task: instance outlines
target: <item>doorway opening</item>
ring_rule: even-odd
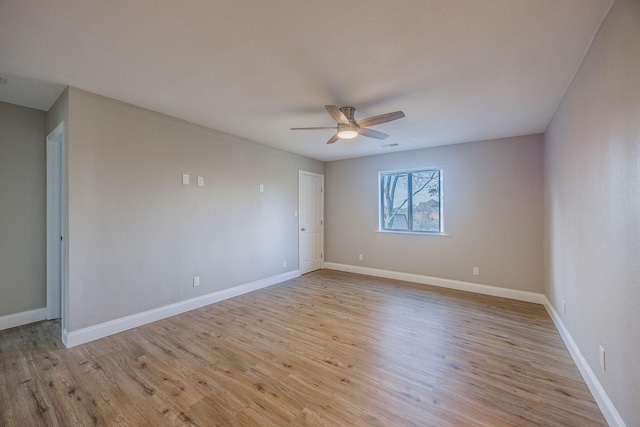
[[[64,215],[63,204],[65,178],[64,167],[64,121],[54,129],[46,138],[47,189],[46,220],[47,221],[46,272],[47,304],[47,319],[57,319],[62,317],[62,305],[63,301],[62,294],[64,271],[64,248],[63,219]]]

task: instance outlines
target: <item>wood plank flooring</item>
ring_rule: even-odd
[[[307,426],[598,426],[607,425],[545,309],[540,305],[334,271],[321,270],[284,283],[70,349],[62,347],[58,322],[45,322],[0,332],[0,426],[13,426]]]

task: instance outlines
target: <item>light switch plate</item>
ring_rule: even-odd
[[[204,178],[202,176],[198,176],[197,179],[197,184],[199,187],[203,187],[204,185]]]
[[[182,177],[182,184],[185,185],[189,185],[190,178],[188,174],[183,174]]]

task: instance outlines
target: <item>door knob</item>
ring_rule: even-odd
[[[301,231],[304,231],[302,232],[306,231],[306,228],[301,228]]]

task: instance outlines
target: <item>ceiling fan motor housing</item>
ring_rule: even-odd
[[[345,107],[341,107],[340,109],[349,121],[351,124],[355,123],[354,115],[355,113],[355,107],[346,106]]]

